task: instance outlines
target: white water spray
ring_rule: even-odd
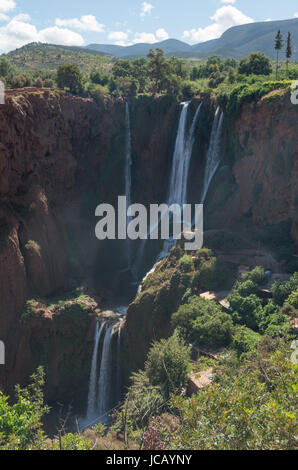
[[[87,420],[90,420],[94,418],[96,413],[96,403],[97,381],[98,357],[98,349],[102,331],[105,325],[104,321],[100,326],[97,321],[95,331],[94,346],[92,360],[89,385],[88,401],[87,416]]]
[[[108,412],[110,404],[111,368],[111,345],[113,334],[113,325],[109,325],[106,329],[104,338],[102,356],[100,370],[98,390],[98,409],[100,417],[103,418],[106,413]]]
[[[201,200],[201,204],[204,204],[206,199],[209,188],[213,178],[219,166],[221,158],[220,149],[220,142],[224,116],[223,112],[221,112],[219,107],[218,107],[215,114],[211,135],[210,140],[209,148],[207,156],[204,177],[203,190]]]

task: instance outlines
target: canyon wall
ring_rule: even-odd
[[[117,197],[124,194],[125,136],[125,108],[123,100],[109,100],[101,105],[91,100],[44,90],[8,92],[5,106],[0,106],[0,339],[5,342],[7,363],[0,371],[0,387],[10,391],[15,383],[24,383],[40,361],[45,363],[48,373],[47,398],[52,399],[71,397],[75,389],[86,390],[91,360],[95,314],[102,301],[116,298],[124,283],[118,273],[123,267],[123,242],[99,242],[94,235],[96,206],[102,202],[117,205]],[[222,140],[223,160],[210,188],[205,209],[205,224],[207,229],[224,229],[239,232],[270,231],[272,226],[286,223],[293,241],[298,245],[297,184],[298,177],[297,106],[292,106],[288,93],[276,99],[269,96],[253,104],[244,104],[236,120],[227,116]],[[130,102],[132,143],[132,202],[144,203],[165,202],[180,110],[174,98],[166,96],[155,98],[143,96]],[[168,335],[169,326],[152,297],[146,297],[130,305],[124,338],[127,374],[142,366],[151,340]],[[71,325],[71,319],[59,316],[59,311],[49,314],[48,309],[37,309],[33,316],[22,322],[26,301],[30,299],[50,299],[71,291],[84,284],[97,303]],[[205,96],[196,131],[197,135],[190,170],[188,198],[191,203],[200,201],[205,162],[216,103]],[[189,124],[200,101],[198,97],[192,103]],[[175,291],[175,278],[171,286]]]

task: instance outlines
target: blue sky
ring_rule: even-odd
[[[228,27],[255,21],[286,19],[298,17],[298,5],[297,0],[148,0],[52,0],[48,1],[26,0],[0,0],[0,52],[7,52],[30,42],[37,41],[60,44],[82,46],[92,43],[104,43],[126,45],[142,42],[148,42],[152,43],[169,38],[176,38],[192,44],[219,37]]]

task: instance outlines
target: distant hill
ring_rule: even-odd
[[[121,46],[113,45],[91,44],[85,47],[89,50],[93,50],[107,53],[119,58],[127,57],[131,57],[146,56],[151,48],[159,48],[163,49],[166,54],[173,54],[177,52],[186,52],[191,51],[192,47],[188,44],[184,42],[174,39],[170,39],[163,41],[152,44],[144,43],[140,43],[130,46],[125,47]]]
[[[79,66],[82,71],[89,72],[95,67],[99,67],[100,66],[108,70],[114,59],[110,56],[104,53],[84,48],[63,46],[38,43],[31,43],[7,54],[6,56],[12,64],[19,68],[31,70],[54,70],[60,65],[73,63]]]
[[[129,57],[129,58],[143,56],[147,55],[149,49],[159,47],[163,49],[168,56],[173,55],[180,57],[197,58],[205,58],[213,54],[218,54],[224,57],[230,57],[238,59],[246,56],[253,51],[258,51],[263,52],[271,58],[275,59],[274,43],[274,39],[278,30],[281,29],[285,39],[289,30],[292,34],[293,42],[293,60],[298,60],[298,19],[277,21],[260,22],[233,27],[226,31],[220,38],[191,46],[184,42],[172,39],[152,44],[145,43],[132,45],[127,47],[111,45],[106,45],[92,44],[86,47],[89,50],[93,50],[110,54],[118,58]]]

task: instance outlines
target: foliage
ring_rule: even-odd
[[[240,359],[242,355],[249,352],[255,350],[257,346],[261,340],[261,335],[244,326],[239,326],[234,330],[233,335],[233,339],[231,344],[232,348],[236,351]]]
[[[152,347],[149,352],[145,367],[145,372],[153,386],[160,386],[164,396],[167,400],[171,393],[179,393],[185,385],[187,380],[187,375],[189,371],[190,363],[190,349],[179,336],[177,331],[167,340],[163,340],[153,343]]]
[[[78,94],[82,93],[83,87],[83,76],[79,68],[73,64],[67,65],[59,66],[57,72],[57,83],[59,88],[63,89],[68,88],[71,93]]]
[[[238,69],[239,74],[250,75],[270,75],[272,72],[272,67],[270,59],[264,54],[259,52],[252,52],[248,57],[241,60],[239,66],[239,71]]]
[[[193,296],[189,299],[188,303],[181,305],[176,313],[172,317],[172,323],[174,327],[178,327],[186,337],[190,337],[194,341],[201,347],[219,347],[228,345],[231,339],[231,334],[233,323],[231,316],[221,311],[221,307],[216,302]]]
[[[180,417],[180,425],[168,449],[194,449],[239,450],[294,449],[297,445],[297,366],[291,363],[289,359],[289,350],[285,347],[281,350],[269,355],[257,354],[255,358],[249,360],[235,372],[222,371],[216,383],[200,391],[190,399],[174,397],[172,403]]]
[[[288,281],[278,281],[274,283],[272,289],[274,302],[280,306],[282,306],[284,303],[292,293],[293,292],[297,290],[298,286],[298,274],[297,272],[292,275]]]
[[[9,405],[8,398],[0,390],[0,449],[15,449],[22,450],[29,449],[37,445],[37,443],[43,439],[43,435],[41,431],[41,418],[50,410],[44,403],[43,394],[42,389],[44,385],[44,371],[40,366],[31,378],[31,383],[25,388],[16,387],[16,400],[13,405]]]

